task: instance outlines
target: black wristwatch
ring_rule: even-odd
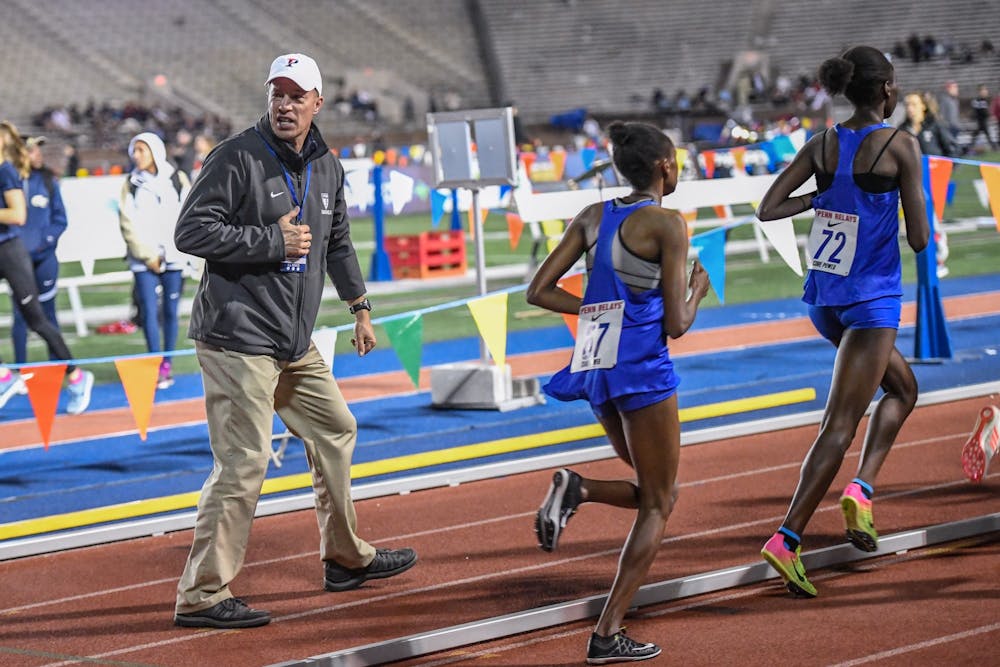
[[[360,310],[365,310],[372,311],[372,305],[368,298],[366,298],[350,306],[349,311],[352,315],[357,313]]]

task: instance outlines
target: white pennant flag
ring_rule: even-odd
[[[754,222],[764,234],[775,249],[790,268],[799,276],[803,276],[803,271],[794,230],[791,218],[764,222],[755,218]]]
[[[322,329],[314,330],[311,337],[313,342],[316,346],[319,353],[332,371],[336,345],[337,333],[336,329],[332,328],[324,328]]]

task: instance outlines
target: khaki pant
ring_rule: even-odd
[[[374,558],[375,549],[356,535],[356,517],[350,493],[350,468],[358,427],[326,363],[312,344],[305,357],[295,362],[281,362],[267,356],[246,355],[198,342],[196,348],[203,376],[210,442],[215,466],[202,489],[190,555],[177,587],[176,613],[191,613],[205,609],[233,596],[228,587],[242,567],[254,514],[270,459],[272,444],[273,412],[277,412],[288,429],[303,441],[312,476],[320,534],[320,557],[351,568],[364,567]]]

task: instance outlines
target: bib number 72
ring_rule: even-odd
[[[807,246],[810,269],[845,276],[849,274],[856,254],[859,222],[858,215],[820,209],[816,209]]]

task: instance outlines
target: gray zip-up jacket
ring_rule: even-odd
[[[256,125],[220,143],[209,155],[182,208],[175,232],[175,244],[180,251],[206,259],[206,266],[194,300],[188,337],[235,352],[270,356],[283,361],[297,360],[307,352],[320,304],[326,273],[331,277],[341,300],[351,301],[365,294],[365,284],[350,236],[344,193],[344,171],[339,159],[330,152],[315,125],[310,130],[301,155],[273,134],[266,113]],[[285,258],[284,238],[277,221],[294,207],[283,165],[301,202],[308,168],[311,172],[307,194],[301,212],[303,224],[308,224],[313,237],[305,273],[286,273],[279,270]]]

